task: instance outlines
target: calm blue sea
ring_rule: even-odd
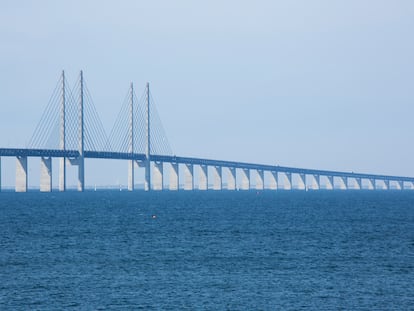
[[[115,309],[180,310],[414,310],[414,192],[349,191],[291,192],[140,192],[100,191],[80,193],[74,192],[45,194],[34,192],[23,194],[0,192],[0,310]]]

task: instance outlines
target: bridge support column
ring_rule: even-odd
[[[78,166],[78,191],[84,191],[84,158],[82,155],[79,159]]]
[[[264,171],[262,170],[256,170],[256,190],[264,190]]]
[[[16,178],[15,191],[18,192],[27,192],[28,186],[27,164],[27,157],[17,157],[16,166]]]
[[[347,190],[348,188],[348,178],[346,177],[338,177],[340,180],[340,184],[339,189],[343,190]]]
[[[313,180],[312,189],[315,190],[320,190],[320,179],[321,179],[320,175],[318,175],[314,174],[313,176],[312,174]]]
[[[250,188],[250,170],[248,169],[241,169],[242,178],[241,185],[240,189],[243,190],[249,190]]]
[[[184,186],[184,190],[193,190],[194,188],[194,183],[193,168],[193,164],[185,164],[185,175]]]
[[[384,180],[384,190],[389,190],[390,188],[390,181],[388,180]]]
[[[326,185],[326,189],[329,190],[334,190],[334,177],[332,176],[326,176],[327,181]]]
[[[228,168],[227,189],[230,190],[235,190],[236,188],[236,169],[234,168]]]
[[[214,182],[213,189],[216,190],[222,190],[222,167],[220,166],[213,166]]]
[[[292,190],[293,187],[292,182],[292,174],[290,173],[285,173],[286,180],[287,182],[287,186],[285,183],[284,188],[284,189],[288,190]]]
[[[404,188],[404,183],[401,181],[396,181],[396,185],[398,190],[403,190]]]
[[[208,166],[206,165],[200,165],[199,178],[199,182],[198,189],[201,190],[208,190]]]
[[[163,190],[163,162],[154,162],[154,170],[153,175],[154,173],[153,182],[153,189],[156,190]]]
[[[270,177],[270,183],[269,188],[272,190],[277,190],[278,186],[278,173],[273,171],[272,170]]]
[[[170,179],[169,188],[170,190],[175,191],[179,190],[179,164],[177,163],[170,163],[171,167],[170,172]]]
[[[64,158],[59,158],[59,191],[66,191],[66,158],[62,157]]]
[[[376,183],[375,179],[368,179],[369,184],[369,188],[367,189],[371,190],[375,190],[376,188]]]
[[[151,163],[149,159],[148,159],[144,161],[145,169],[145,176],[144,187],[145,191],[150,191],[151,189]]]
[[[51,157],[45,158],[47,157],[41,157],[40,168],[40,191],[43,192],[51,192],[52,190],[52,159]]]
[[[362,190],[362,183],[361,178],[354,178],[356,186],[357,186],[357,189]]]
[[[133,191],[134,189],[135,180],[134,179],[134,173],[135,161],[133,160],[128,160],[128,191]]]
[[[2,185],[1,180],[2,182],[1,175],[1,156],[0,158],[0,193],[2,190]]]
[[[306,175],[304,174],[298,174],[299,178],[299,180],[298,189],[302,190],[306,190],[307,185],[306,184]]]

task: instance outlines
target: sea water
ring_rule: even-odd
[[[301,191],[257,192],[253,191],[193,192],[146,192],[92,191],[88,192],[44,193],[32,192],[21,194],[6,192],[0,193],[0,310],[116,309],[137,310],[414,310],[414,192],[406,191]]]

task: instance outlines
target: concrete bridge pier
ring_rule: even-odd
[[[199,171],[199,184],[198,186],[199,190],[208,190],[208,166],[206,165],[199,165],[200,170]]]
[[[81,156],[77,158],[66,158],[67,165],[68,164],[74,166],[78,166],[78,188],[77,186],[78,191],[84,191],[84,158],[85,157]]]
[[[357,189],[361,190],[362,188],[362,182],[361,178],[354,178],[356,186],[357,186]]]
[[[376,188],[376,183],[375,179],[368,179],[369,184],[368,189],[371,190],[375,190]]]
[[[292,186],[292,173],[285,173],[286,180],[287,182],[287,186],[285,183],[284,189],[288,190],[292,190],[293,186],[292,188],[293,184]]]
[[[134,177],[134,171],[135,161],[133,160],[128,160],[128,191],[133,191],[134,189],[134,182],[135,184]]]
[[[185,164],[184,167],[185,169],[184,174],[185,172],[184,181],[184,190],[194,190],[194,181],[193,168],[193,164]]]
[[[1,176],[1,156],[0,158],[0,193],[2,189]]]
[[[348,188],[348,179],[349,178],[345,177],[338,176],[340,182],[339,187],[339,189],[343,190],[347,190]]]
[[[27,157],[17,157],[16,160],[16,178],[15,191],[18,192],[27,192],[28,186],[27,164]]]
[[[396,186],[398,190],[403,190],[404,188],[404,182],[400,181],[396,181]]]
[[[85,174],[84,173],[84,158],[82,155],[79,159],[78,170],[78,191],[79,191],[83,192],[84,190],[85,185],[84,178]]]
[[[312,187],[313,190],[320,190],[320,179],[321,179],[320,175],[313,174],[312,176],[313,180]]]
[[[326,187],[327,190],[334,190],[334,177],[332,176],[326,176],[327,180]]]
[[[163,190],[163,162],[154,162],[153,181],[153,189],[156,190]]]
[[[278,188],[278,173],[274,171],[271,171],[270,174],[270,181],[269,188],[272,190],[277,190]]]
[[[213,189],[216,190],[222,190],[222,167],[220,166],[213,166],[214,182]]]
[[[40,191],[43,192],[51,192],[52,190],[52,158],[50,157],[41,157],[40,168]]]
[[[256,170],[256,190],[263,190],[264,188],[264,171],[262,170]]]
[[[384,190],[389,190],[390,188],[390,182],[391,181],[387,180],[382,181],[384,182]]]
[[[250,170],[248,169],[241,169],[241,173],[242,177],[241,185],[240,189],[243,190],[249,190],[250,188]]]
[[[175,191],[179,190],[179,164],[177,163],[170,163],[170,177],[169,188],[170,190]]]
[[[145,161],[144,160],[145,174],[144,187],[145,191],[150,191],[151,189],[151,163],[149,159]]]
[[[234,168],[229,167],[228,169],[227,188],[229,190],[236,190],[236,169]]]
[[[306,182],[306,175],[304,174],[298,174],[299,178],[299,180],[298,189],[302,190],[306,190],[307,185]]]
[[[62,157],[63,158],[59,158],[59,191],[66,191],[66,158]]]
[[[138,167],[143,168],[144,168],[144,190],[146,191],[150,191],[151,189],[151,160],[148,159],[148,156],[147,159],[148,160],[138,161],[137,162]],[[132,169],[132,173],[133,175],[133,171]]]

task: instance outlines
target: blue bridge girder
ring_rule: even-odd
[[[258,170],[283,173],[328,176],[347,178],[354,178],[409,182],[414,182],[414,177],[383,175],[336,171],[300,168],[272,165],[267,165],[241,162],[217,160],[188,157],[161,155],[150,155],[150,161],[169,163],[184,164],[214,166],[243,169]],[[75,158],[79,157],[79,152],[76,150],[38,149],[16,148],[0,148],[0,156],[7,157],[58,157]],[[146,161],[146,155],[141,153],[127,153],[103,151],[84,151],[84,158],[107,159],[131,160],[142,161]]]

